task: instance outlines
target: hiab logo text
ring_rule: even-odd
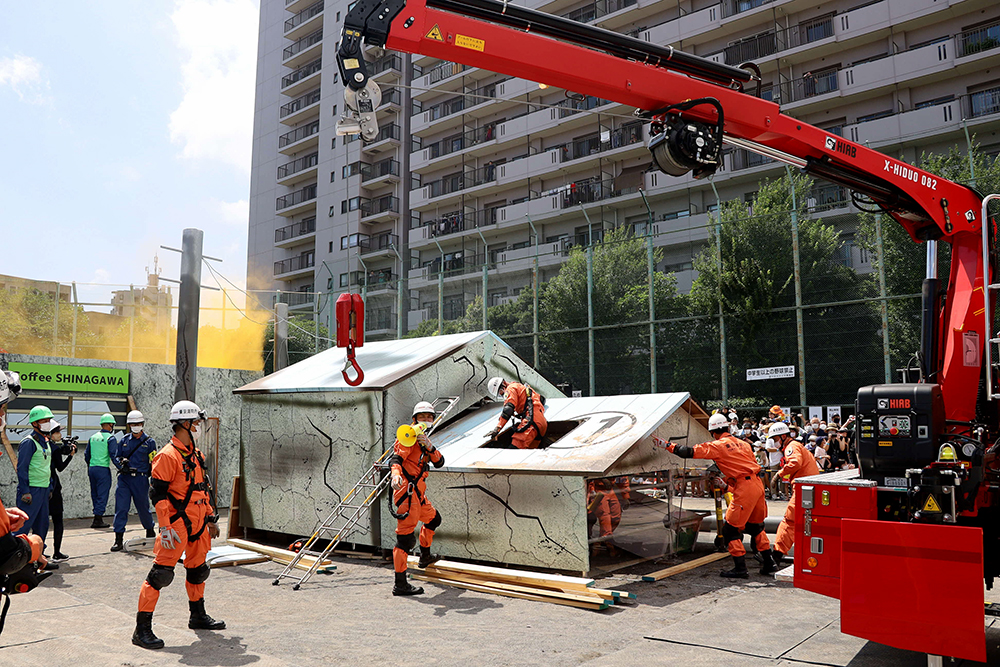
[[[852,158],[856,158],[856,148],[853,146],[843,141],[831,136],[827,136],[825,139],[825,145],[828,150],[838,152],[846,155]]]
[[[832,151],[836,150],[836,139],[828,136],[825,140],[826,148]]]

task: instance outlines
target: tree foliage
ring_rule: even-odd
[[[289,317],[288,334],[288,349],[289,365],[294,364],[316,354],[316,323],[310,318],[300,315],[293,315]],[[273,320],[266,326],[262,355],[264,362],[264,374],[270,374],[274,369],[274,324]],[[329,329],[321,323],[318,328],[319,344],[319,350],[325,350],[329,344],[326,339],[330,337]]]

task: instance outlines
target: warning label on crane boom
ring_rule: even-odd
[[[478,51],[483,52],[485,45],[485,41],[481,39],[465,36],[458,33],[455,37],[455,45],[461,47]]]
[[[429,39],[441,42],[444,42],[444,39],[438,24],[435,24],[431,30],[427,33],[425,37]]]

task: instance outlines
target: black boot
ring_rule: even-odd
[[[110,549],[111,552],[118,552],[123,550],[123,538],[124,532],[115,532],[115,541],[113,545]]]
[[[785,554],[781,552],[776,549],[772,549],[772,558],[775,564],[775,565],[779,567],[783,565],[784,561],[787,557]]]
[[[432,554],[429,546],[425,548],[422,544],[420,547],[420,556],[418,564],[418,567],[422,569],[427,567],[439,559],[439,557]]]
[[[741,556],[737,557],[733,557],[734,565],[734,569],[720,572],[720,576],[727,578],[732,578],[749,579],[749,573],[746,566],[745,556]]]
[[[190,617],[188,625],[189,629],[197,629],[220,630],[225,629],[226,625],[224,621],[214,619],[206,613],[205,609],[204,598],[197,601],[189,601]]]
[[[761,575],[769,575],[777,572],[778,567],[774,561],[773,554],[774,554],[773,550],[769,550],[761,553],[762,561],[760,572]]]
[[[103,528],[107,528],[108,524],[104,523],[103,516],[99,515],[94,515],[93,521],[90,527],[96,529]]]
[[[136,618],[136,628],[133,634],[132,641],[133,644],[147,649],[159,649],[164,647],[164,641],[156,637],[151,628],[153,612],[138,612]]]
[[[155,529],[151,528],[147,528],[145,537],[148,538],[155,539],[156,535]]]
[[[395,596],[406,596],[423,594],[424,588],[412,586],[407,580],[405,572],[395,572],[395,584],[392,593]]]

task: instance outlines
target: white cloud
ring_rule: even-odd
[[[231,165],[248,174],[251,161],[256,55],[259,13],[257,0],[177,0],[171,16],[185,60],[182,66],[183,99],[171,115],[169,125],[171,140],[182,147],[181,155],[187,159],[213,161]]]
[[[249,217],[249,201],[245,199],[233,202],[229,202],[218,200],[213,200],[212,205],[219,220],[227,225],[239,226],[244,228],[248,225]]]
[[[48,94],[49,84],[43,73],[43,68],[40,62],[28,56],[19,54],[12,57],[0,58],[0,87],[9,86],[18,96],[21,101],[36,104],[46,104],[49,100]]]

